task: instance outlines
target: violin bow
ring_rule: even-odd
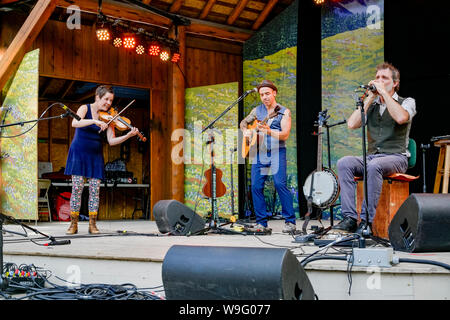
[[[109,121],[107,122],[107,126],[108,125],[118,117],[119,117],[120,114],[124,111],[132,104],[135,102],[135,99],[133,100],[125,107],[119,112]]]

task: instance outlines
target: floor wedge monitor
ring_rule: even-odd
[[[391,222],[388,229],[389,239],[394,249],[399,251],[414,252],[435,252],[450,251],[450,194],[432,194],[425,193],[421,194],[411,194],[403,203],[398,210]]]
[[[158,229],[162,233],[169,233],[173,235],[188,235],[199,231],[205,228],[205,222],[202,217],[195,213],[193,210],[177,200],[160,200],[153,206],[153,212]]]
[[[162,267],[162,277],[166,299],[171,300],[313,300],[315,296],[313,288],[306,273],[298,260],[290,250],[283,248],[224,247],[216,246],[192,246],[174,245],[169,250],[164,259]]]

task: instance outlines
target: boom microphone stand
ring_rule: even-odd
[[[229,106],[217,117],[204,128],[201,133],[203,133],[208,130],[210,135],[209,140],[206,144],[211,144],[211,157],[212,161],[214,155],[213,150],[214,138],[213,133],[215,123],[233,108],[237,104],[241,101],[248,95],[253,92],[256,92],[256,89],[252,89],[245,92],[235,101]],[[200,230],[193,234],[201,234],[212,229],[215,230],[233,234],[242,234],[239,232],[222,228],[217,226],[217,222],[218,218],[216,214],[217,209],[215,203],[215,199],[211,198],[211,214],[212,218],[208,227],[204,229]],[[211,170],[212,184],[211,188],[215,188],[216,174],[214,165],[211,161]],[[213,198],[215,195],[215,190],[212,190],[211,195]],[[230,223],[226,223],[221,225],[222,226]]]
[[[364,101],[370,89],[370,87],[365,90],[365,91],[361,97],[360,96],[356,104],[356,109],[360,108],[361,118],[362,141],[363,161],[363,181],[364,197],[365,201],[366,211],[366,229],[362,231],[362,236],[369,236],[370,232],[369,223],[368,200],[367,179],[367,175],[366,140],[366,120],[364,108]]]
[[[23,228],[27,228],[38,234],[40,234],[45,237],[51,241],[46,245],[61,245],[70,244],[70,240],[62,240],[58,241],[53,237],[45,234],[39,231],[20,222],[14,218],[6,215],[0,212],[0,290],[7,288],[8,284],[7,280],[3,276],[3,231],[8,232],[14,233],[16,232],[8,231],[3,229],[3,224],[5,220],[8,220],[22,226]],[[22,126],[27,123],[36,123],[42,120],[47,120],[59,118],[64,118],[71,115],[69,111],[65,112],[67,113],[61,115],[44,118],[41,117],[37,119],[18,122],[14,123],[6,124],[5,125],[3,119],[0,125],[0,134],[3,128],[8,127],[15,126],[19,125]],[[6,112],[10,111],[8,108]],[[0,135],[0,140],[2,137]]]

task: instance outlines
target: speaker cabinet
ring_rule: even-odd
[[[191,233],[194,233],[205,228],[205,221],[191,209],[180,202],[176,200],[160,200],[153,206],[153,212],[158,229],[162,233],[170,233],[173,235],[187,235]]]
[[[389,237],[391,244],[395,250],[410,252],[433,252],[450,251],[450,194],[411,194],[400,207],[391,222],[388,229]]]
[[[170,300],[302,300],[314,300],[314,291],[307,275],[298,260],[288,249],[272,248],[229,247],[207,246],[188,246],[174,245],[168,251],[162,264],[162,277],[166,298]]]

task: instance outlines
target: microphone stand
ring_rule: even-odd
[[[362,96],[358,100],[356,103],[356,108],[359,108],[361,113],[361,120],[362,140],[363,162],[363,181],[364,197],[365,201],[366,211],[366,229],[362,231],[363,236],[369,236],[369,222],[368,201],[367,178],[367,161],[366,156],[367,158],[366,151],[366,119],[364,109],[364,100],[368,93],[371,88],[367,88]]]
[[[50,243],[55,243],[56,241],[55,237],[45,234],[23,223],[12,217],[6,215],[0,212],[0,271],[1,269],[0,276],[0,292],[8,287],[8,279],[4,278],[3,271],[3,262],[4,264],[3,255],[3,232],[7,232],[21,235],[28,236],[26,234],[22,234],[17,232],[6,230],[3,229],[3,224],[5,220],[12,222],[30,230],[37,234],[41,235],[48,239],[49,239]],[[70,240],[68,240],[61,244],[70,244]]]
[[[204,133],[206,130],[211,129],[212,129],[215,123],[227,113],[228,113],[228,111],[238,103],[243,100],[246,96],[255,91],[253,89],[247,91],[243,94],[234,102],[229,106],[215,119],[203,129],[201,133]]]
[[[234,201],[234,191],[233,172],[233,154],[236,150],[237,152],[237,148],[230,148],[231,155],[230,156],[230,172],[231,172],[230,176],[231,180],[230,179],[231,187],[231,214],[233,217],[235,213],[234,208],[235,210]]]
[[[0,271],[1,269],[0,276],[0,291],[1,291],[5,290],[8,286],[8,282],[6,278],[4,278],[3,271],[3,217],[0,213]]]
[[[217,117],[204,128],[201,133],[203,133],[209,129],[209,138],[206,144],[211,144],[211,175],[212,179],[211,188],[213,189],[211,193],[211,219],[209,227],[198,231],[192,234],[201,234],[212,229],[222,231],[225,233],[238,234],[242,233],[232,230],[224,229],[217,226],[217,222],[218,218],[216,212],[215,194],[216,178],[216,169],[213,160],[214,156],[213,147],[215,139],[213,134],[214,128],[215,123],[233,108],[237,104],[241,101],[248,95],[254,91],[254,89],[247,91],[243,94],[235,101],[229,106]],[[230,223],[226,223],[221,226],[228,224]]]
[[[7,124],[0,124],[0,132],[2,132],[2,129],[6,127],[15,126],[19,125],[22,126],[28,123],[36,123],[43,120],[48,120],[60,118],[61,119],[65,118],[69,116],[70,116],[70,111],[67,111],[66,113],[56,116],[47,117],[45,118],[41,118],[30,120]],[[1,136],[0,136],[1,139],[3,137]]]
[[[39,231],[20,222],[14,218],[6,215],[0,212],[0,290],[6,289],[8,285],[8,281],[3,275],[3,232],[17,233],[3,229],[3,224],[5,220],[8,220],[30,230],[47,238],[52,242],[55,241],[55,238]],[[28,123],[36,123],[42,120],[47,120],[59,118],[65,118],[71,114],[67,112],[61,115],[24,121],[16,122],[17,123],[4,124],[3,121],[0,125],[0,133],[1,133],[3,128],[8,127],[20,125],[21,126]],[[2,138],[1,134],[0,136],[0,140]]]
[[[422,152],[422,162],[423,180],[423,192],[426,193],[427,191],[426,182],[426,178],[425,174],[426,174],[425,160],[426,150],[430,148],[430,144],[421,144]]]

